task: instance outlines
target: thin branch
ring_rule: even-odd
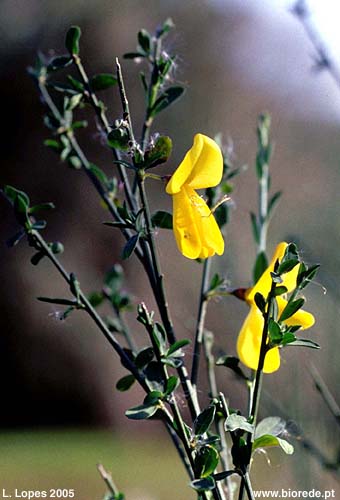
[[[106,484],[108,489],[113,496],[115,497],[119,495],[119,491],[114,482],[110,473],[108,473],[102,464],[97,464],[97,468],[99,473]]]
[[[105,323],[96,311],[80,288],[78,288],[76,297],[101,331],[119,356],[122,362],[132,373],[146,392],[150,391],[144,379],[134,364],[127,355]],[[37,249],[43,251],[46,256],[52,262],[69,286],[71,287],[72,283],[71,275],[67,272],[38,231],[32,230],[29,236],[32,240],[32,242]]]
[[[319,392],[334,418],[340,427],[340,408],[322,377],[316,367],[312,364],[310,367],[310,371],[316,388]]]
[[[292,13],[297,17],[303,27],[317,54],[318,58],[316,62],[317,64],[317,69],[322,70],[327,70],[332,77],[336,84],[340,88],[340,72],[339,70],[330,57],[326,46],[324,45],[318,32],[315,28],[311,20],[311,16],[306,0],[298,0],[292,9]]]
[[[208,301],[206,293],[208,286],[210,274],[210,270],[211,264],[210,258],[206,258],[204,262],[203,266],[201,286],[200,293],[198,314],[197,319],[195,339],[193,360],[191,378],[191,382],[194,388],[195,386],[196,388],[199,368],[201,345],[202,347],[204,332],[204,326],[207,309]]]

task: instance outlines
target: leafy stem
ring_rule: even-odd
[[[72,275],[66,271],[49,246],[39,232],[33,229],[28,234],[31,245],[39,251],[42,251],[45,255],[53,264],[70,287],[70,289],[76,299],[83,307],[104,335],[119,356],[123,364],[128,367],[128,368],[144,389],[148,392],[148,388],[144,379],[134,364],[127,355],[126,353],[95,309],[90,303],[78,284],[76,288],[73,285]]]

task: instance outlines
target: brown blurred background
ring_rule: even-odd
[[[255,253],[251,237],[249,212],[256,209],[256,180],[253,166],[256,150],[255,126],[258,114],[267,110],[272,116],[272,134],[275,144],[272,172],[273,190],[282,189],[284,195],[272,223],[269,236],[269,254],[280,240],[295,240],[308,263],[321,263],[321,270],[316,284],[307,289],[308,309],[316,315],[316,326],[305,335],[321,344],[321,351],[284,349],[280,371],[265,378],[262,415],[281,414],[295,420],[331,460],[338,451],[339,433],[328,411],[313,386],[309,370],[310,363],[315,363],[339,403],[339,288],[339,155],[340,91],[327,73],[316,74],[311,71],[313,50],[301,27],[286,8],[274,4],[268,8],[259,0],[250,5],[234,0],[217,1],[105,0],[72,1],[4,0],[0,4],[2,140],[1,184],[11,184],[29,193],[33,202],[54,201],[57,209],[48,215],[47,238],[63,241],[66,249],[62,259],[67,269],[74,271],[87,293],[100,287],[103,275],[119,258],[122,242],[115,232],[101,224],[108,218],[93,190],[81,173],[67,168],[42,143],[50,134],[43,124],[43,111],[36,89],[25,69],[34,62],[38,49],[47,54],[64,53],[64,35],[71,23],[82,26],[81,52],[89,74],[113,71],[114,58],[135,49],[137,31],[143,27],[152,31],[170,15],[177,28],[168,40],[168,51],[179,55],[175,79],[187,87],[186,95],[177,105],[161,115],[153,130],[170,135],[174,142],[173,155],[165,171],[171,172],[191,145],[193,135],[199,131],[211,136],[222,131],[225,144],[231,144],[235,166],[248,165],[248,170],[236,178],[233,199],[235,205],[226,238],[226,253],[212,264],[234,287],[251,284],[251,269]],[[114,385],[123,372],[110,348],[86,317],[79,312],[61,323],[56,308],[36,301],[37,296],[61,296],[67,292],[61,280],[46,261],[34,268],[30,263],[31,251],[24,243],[11,250],[4,243],[15,231],[15,221],[9,206],[2,200],[0,263],[2,281],[0,355],[1,400],[0,425],[5,429],[106,426],[132,433],[151,428],[149,424],[132,424],[123,417],[125,409],[140,402],[138,390],[122,395],[115,392]],[[198,264],[185,260],[177,251],[171,234],[160,232],[158,238],[172,311],[179,338],[192,336],[195,320],[199,282]],[[221,350],[234,354],[237,334],[247,310],[245,305],[230,298],[211,304],[207,325],[216,335],[217,353]],[[297,451],[293,458],[274,456],[289,478],[289,487],[329,489],[336,482],[331,474],[321,470],[317,461],[296,444]],[[139,130],[143,114],[143,98],[136,65],[126,60],[123,66],[135,127]],[[103,150],[93,124],[90,136],[81,133],[80,140],[91,158],[109,174],[113,168],[110,151]],[[221,368],[219,379],[232,407],[243,408],[246,394],[239,382]],[[127,277],[127,287],[137,301],[144,299],[146,280],[134,262],[123,262]],[[121,113],[115,89],[104,94],[111,120],[119,118]],[[171,201],[163,192],[152,192],[152,206],[156,209],[169,209]],[[271,480],[267,477],[261,487],[269,487]],[[268,467],[264,459],[259,458],[260,467]],[[140,332],[139,346],[147,341]],[[135,313],[127,320],[133,325]]]

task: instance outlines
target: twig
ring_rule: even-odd
[[[93,307],[80,288],[78,286],[76,297],[101,331],[117,353],[124,364],[132,373],[147,393],[149,391],[147,384],[136,367],[132,362],[109,329]],[[70,288],[72,283],[71,276],[64,268],[38,231],[32,230],[29,236],[33,245],[39,250],[43,251],[46,256],[52,262],[66,282],[67,282]]]
[[[115,497],[119,495],[119,491],[114,482],[110,473],[108,473],[102,464],[97,464],[97,468],[99,473],[106,484],[108,489],[110,492]]]
[[[325,46],[321,40],[319,34],[311,22],[311,18],[307,3],[305,0],[298,0],[292,9],[292,13],[295,15],[302,25],[318,56],[317,65],[317,69],[324,69],[328,71],[339,88],[340,88],[340,71],[331,59]]]
[[[209,280],[210,271],[211,263],[208,257],[204,262],[203,266],[201,286],[200,293],[198,314],[197,319],[195,339],[193,360],[191,378],[191,382],[194,388],[197,384],[198,372],[199,368],[201,345],[202,347],[204,332],[204,326],[207,309],[208,301],[206,294],[207,289]]]
[[[310,372],[312,377],[314,381],[315,386],[321,395],[323,399],[337,423],[340,427],[340,408],[327,386],[316,367],[312,363],[310,367]]]
[[[104,110],[94,92],[92,91],[89,80],[84,67],[81,61],[79,56],[73,54],[72,56],[80,76],[86,89],[88,93],[89,99],[94,109],[96,114],[107,135],[110,131],[110,127]],[[136,209],[134,198],[131,188],[129,180],[127,176],[125,167],[119,163],[117,163],[117,167],[124,189],[126,196],[127,201],[131,209]],[[115,160],[119,162],[120,158],[116,149],[112,149]]]
[[[154,230],[151,219],[151,214],[145,190],[145,172],[141,168],[137,174],[137,182],[141,203],[141,207],[144,213],[146,236],[148,244],[149,254],[151,261],[150,266],[153,270],[154,284],[153,289],[155,298],[167,335],[168,341],[171,345],[176,342],[176,338],[168,306],[168,303],[164,286],[163,275],[161,272],[154,236]],[[193,388],[185,366],[183,364],[177,369],[190,412],[193,420],[196,418],[200,410],[194,388]],[[129,114],[129,110],[123,77],[119,64],[117,67],[117,75],[124,115],[130,127],[131,125],[130,137],[133,141],[134,135],[132,129],[131,118]]]

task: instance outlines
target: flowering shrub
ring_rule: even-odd
[[[82,172],[94,186],[112,219],[105,224],[122,233],[126,241],[121,255],[126,264],[133,253],[145,271],[157,306],[157,312],[150,311],[145,301],[135,305],[138,322],[142,324],[148,336],[149,345],[139,350],[123,318],[131,299],[123,290],[123,270],[118,263],[108,272],[101,292],[85,293],[75,274],[64,269],[59,255],[64,251],[62,243],[46,241],[42,233],[47,223],[37,217],[41,210],[54,208],[52,203],[32,205],[27,194],[11,186],[4,187],[4,193],[13,206],[19,229],[8,243],[13,246],[25,236],[35,252],[31,260],[35,266],[43,259],[49,260],[69,286],[71,297],[40,297],[39,300],[65,307],[63,317],[78,311],[85,311],[111,345],[128,373],[116,383],[118,391],[127,391],[134,383],[139,384],[144,398],[126,412],[126,416],[133,421],[154,418],[162,421],[186,469],[191,486],[201,499],[232,499],[237,485],[240,497],[254,498],[249,471],[254,451],[276,445],[290,455],[294,447],[281,436],[286,425],[280,417],[268,417],[257,423],[263,373],[278,371],[280,364],[279,349],[288,346],[319,347],[313,340],[301,338],[300,331],[312,327],[315,316],[302,310],[305,300],[302,294],[317,272],[318,265],[306,267],[294,243],[279,243],[269,266],[265,255],[269,220],[281,193],[269,194],[270,120],[265,114],[258,121],[258,147],[256,166],[260,202],[258,214],[251,214],[257,257],[255,262],[253,287],[229,289],[220,275],[210,275],[210,261],[215,254],[222,255],[231,235],[225,236],[229,207],[228,203],[233,187],[231,180],[238,172],[232,167],[218,136],[214,140],[198,132],[193,145],[175,172],[164,177],[156,173],[157,166],[167,162],[172,150],[172,139],[150,133],[157,116],[180,98],[184,92],[183,86],[168,83],[176,58],[162,51],[163,40],[174,26],[169,19],[152,36],[145,30],[139,31],[137,50],[124,56],[128,59],[143,59],[150,73],[142,73],[141,78],[146,97],[145,119],[138,138],[131,117],[120,61],[116,60],[116,73],[88,76],[80,56],[80,28],[72,26],[66,36],[67,54],[48,59],[41,55],[30,72],[40,92],[46,111],[45,122],[51,134],[44,144],[55,151],[64,163]],[[203,273],[196,330],[190,339],[178,338],[173,326],[155,235],[155,228],[173,230],[179,251],[187,258],[197,260],[197,270]],[[238,336],[237,351],[239,357],[225,355],[215,361],[212,334],[205,329],[206,312],[211,298],[235,295],[251,307]],[[88,159],[77,138],[77,130],[88,125],[76,119],[77,111],[84,106],[91,108],[113,154],[115,173],[112,177]],[[222,365],[234,371],[244,382],[248,390],[248,411],[245,415],[234,409],[228,395],[218,390],[215,373],[215,365]],[[162,210],[151,213],[146,185],[154,181],[173,198],[173,214]],[[104,104],[96,94],[115,85],[118,89],[123,110],[112,126]],[[207,361],[210,404],[202,409],[198,376],[202,355]],[[109,489],[106,499],[116,500],[124,498],[101,465],[100,471]],[[97,310],[104,301],[111,305],[113,317],[103,318]],[[76,70],[67,75],[64,84],[55,78],[60,69]],[[185,355],[185,347],[192,342],[194,355],[192,366]],[[177,404],[179,392],[185,399],[188,413]],[[177,499],[187,494],[176,492]]]

